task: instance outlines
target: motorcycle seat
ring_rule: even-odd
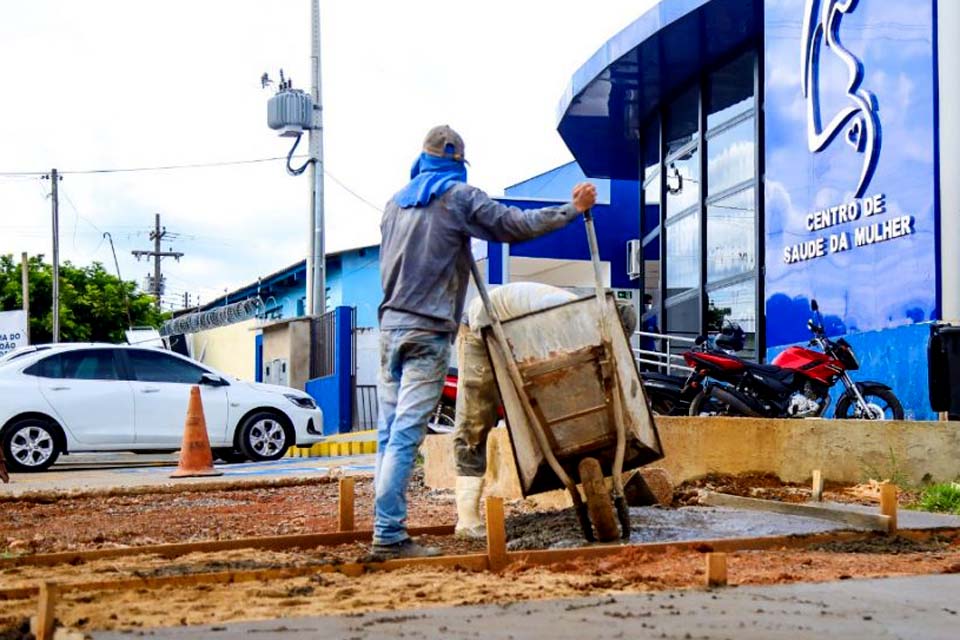
[[[793,372],[775,365],[752,363],[748,363],[748,369],[760,374],[773,378],[783,383],[789,384],[793,377]]]

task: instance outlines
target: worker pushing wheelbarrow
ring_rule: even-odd
[[[663,455],[657,430],[641,384],[628,339],[620,325],[613,296],[606,294],[602,281],[596,236],[590,210],[584,214],[597,294],[500,322],[475,263],[470,266],[491,325],[482,330],[503,404],[523,496],[564,488],[571,495],[585,539],[607,541],[630,536],[630,521],[623,488],[622,473],[660,459]],[[604,477],[611,476],[612,492],[606,488]],[[576,487],[582,485],[586,503]]]

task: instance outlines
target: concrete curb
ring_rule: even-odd
[[[309,447],[289,447],[285,457],[304,458],[350,456],[377,453],[376,430],[366,430],[368,431],[355,432],[328,437],[322,442],[313,444]]]

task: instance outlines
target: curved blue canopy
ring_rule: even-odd
[[[574,75],[560,102],[558,131],[584,172],[591,177],[635,180],[639,178],[640,125],[660,104],[686,85],[704,69],[719,63],[747,43],[757,41],[762,31],[762,0],[661,0],[659,3],[604,44]]]

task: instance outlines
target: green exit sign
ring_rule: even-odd
[[[617,291],[616,293],[617,299],[628,299],[626,300],[632,299],[632,292],[628,291]]]

